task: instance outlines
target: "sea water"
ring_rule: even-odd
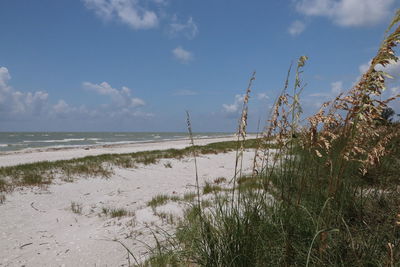
[[[180,132],[0,132],[0,152],[22,150],[22,149],[43,148],[73,147],[102,145],[123,144],[157,141],[179,140],[188,139],[188,134]],[[193,135],[196,138],[208,138],[217,137],[230,136],[233,134],[227,133],[197,133]]]

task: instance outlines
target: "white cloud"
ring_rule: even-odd
[[[83,0],[87,8],[94,11],[101,19],[108,20],[115,19],[120,21],[128,25],[134,29],[148,29],[157,27],[159,22],[159,18],[155,12],[147,9],[140,5],[138,0]]]
[[[257,95],[257,99],[261,100],[265,100],[269,99],[269,96],[265,93],[258,93]]]
[[[391,82],[395,82],[399,80],[400,78],[400,61],[394,62],[396,61],[391,61],[390,64],[389,64],[384,67],[381,65],[377,65],[375,68],[375,70],[379,70],[383,71],[393,77],[393,79],[389,79],[386,81]],[[371,65],[371,61],[368,62],[360,65],[359,68],[360,74],[362,74],[366,72],[370,66]]]
[[[302,21],[296,20],[289,26],[288,31],[290,35],[295,36],[299,35],[305,30],[306,26]]]
[[[343,82],[341,81],[336,81],[331,83],[331,88],[330,92],[324,92],[309,94],[309,96],[314,97],[321,97],[329,99],[331,99],[335,97],[340,93],[343,91]]]
[[[391,88],[390,89],[390,97],[392,97],[396,96],[400,94],[400,86],[396,86]]]
[[[18,116],[39,115],[43,112],[47,105],[48,95],[47,93],[43,91],[29,92],[27,93],[15,90],[10,86],[9,87],[8,82],[11,78],[8,69],[4,67],[0,67],[0,111],[1,117],[7,117],[11,115]]]
[[[327,93],[313,93],[308,95],[311,97],[325,97],[327,98],[331,96],[331,94]]]
[[[92,118],[97,117],[104,118],[105,116],[99,112],[99,110],[94,109],[90,110],[88,109],[83,105],[79,107],[73,106],[70,105],[63,100],[61,99],[56,104],[51,107],[51,112],[49,115],[50,118],[75,118],[80,120],[84,120],[88,118]]]
[[[234,103],[232,104],[224,104],[222,105],[225,112],[228,113],[238,113],[240,110],[243,103],[244,97],[243,95],[238,94],[236,95],[235,96]]]
[[[305,15],[312,16],[321,16],[329,18],[336,24],[342,26],[367,26],[376,24],[390,17],[393,10],[392,5],[395,0],[297,0],[296,9],[299,12]]]
[[[53,106],[53,110],[58,114],[61,113],[69,113],[71,109],[69,105],[63,100],[59,100],[57,104]]]
[[[135,107],[144,106],[145,102],[141,99],[139,98],[135,98],[131,96],[131,90],[127,87],[123,86],[121,90],[116,89],[111,87],[111,85],[106,82],[103,82],[99,84],[95,84],[88,82],[84,82],[83,85],[86,89],[92,90],[101,95],[105,95],[110,96],[112,100],[114,105],[121,107]]]
[[[167,0],[150,0],[153,2],[160,5],[167,5]]]
[[[150,117],[154,115],[143,111],[139,109],[146,104],[141,98],[132,97],[131,90],[125,86],[120,90],[111,87],[108,83],[104,82],[100,84],[84,83],[87,88],[94,91],[99,94],[108,96],[112,99],[112,104],[105,104],[89,109],[83,105],[79,106],[69,105],[65,100],[61,99],[55,104],[49,103],[49,94],[43,91],[27,92],[19,91],[10,86],[8,82],[11,78],[8,69],[4,67],[0,67],[0,121],[7,121],[28,120],[32,122],[43,121],[51,119],[63,118],[77,120],[87,120],[96,117],[103,122],[116,118]]]
[[[193,54],[190,52],[184,49],[180,46],[178,46],[178,47],[172,50],[174,57],[182,63],[187,63],[192,60],[193,60]]]
[[[335,95],[336,95],[342,92],[343,90],[343,82],[341,81],[337,81],[332,83],[331,84],[331,92]]]
[[[175,37],[179,35],[180,34],[184,35],[185,37],[189,39],[193,39],[197,36],[198,32],[198,28],[192,17],[189,18],[186,23],[182,23],[178,22],[178,20],[176,16],[172,16],[172,21],[169,25],[168,33],[171,37]]]
[[[6,90],[5,89],[7,88],[7,84],[8,80],[12,79],[11,78],[10,73],[9,75],[8,69],[4,67],[0,67],[0,89]]]
[[[362,64],[359,66],[359,70],[360,74],[363,74],[369,69],[371,62],[370,60],[368,63]]]
[[[396,81],[399,80],[400,76],[400,61],[395,62],[393,61],[392,60],[391,64],[386,65],[385,67],[381,66],[380,65],[378,69],[380,69],[392,76],[394,79],[392,80]]]

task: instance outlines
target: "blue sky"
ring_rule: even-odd
[[[393,14],[400,5],[399,0],[292,0],[288,1],[244,0],[211,0],[207,1],[181,0],[1,0],[0,7],[0,131],[185,131],[185,109],[191,112],[194,131],[235,131],[240,109],[240,101],[252,72],[256,69],[257,75],[250,103],[250,129],[255,130],[257,119],[264,119],[275,97],[282,87],[289,64],[302,55],[310,56],[303,76],[307,85],[302,98],[306,113],[311,113],[322,103],[339,92],[352,86],[377,50]],[[387,96],[399,92],[398,79],[388,85]],[[393,64],[386,70],[398,77],[400,64]],[[398,101],[392,105],[400,112]]]

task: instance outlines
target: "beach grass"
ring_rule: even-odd
[[[400,97],[381,99],[387,74],[374,68],[379,65],[385,65],[398,60],[394,48],[400,41],[400,10],[398,10],[380,47],[369,68],[349,91],[324,104],[316,114],[308,118],[308,126],[300,126],[302,112],[300,97],[305,85],[301,77],[307,58],[303,56],[298,59],[292,90],[289,94],[289,81],[292,65],[289,69],[281,95],[277,98],[266,126],[260,135],[259,145],[256,149],[252,173],[244,173],[242,168],[243,152],[246,147],[247,106],[254,74],[251,79],[244,98],[243,108],[239,124],[234,176],[229,190],[204,201],[204,195],[213,191],[213,185],[207,183],[200,194],[199,185],[196,195],[198,199],[186,210],[173,238],[151,254],[146,264],[155,263],[151,266],[343,266],[400,266],[400,196],[399,192],[400,178],[398,171],[400,167],[400,123],[385,120],[383,115],[388,103]],[[268,145],[272,139],[275,145],[273,152]],[[392,26],[398,26],[390,32]]]
[[[211,193],[215,193],[219,192],[223,190],[220,186],[212,184],[208,182],[206,182],[203,188],[203,195],[209,194]]]
[[[193,148],[199,154],[210,154],[225,153],[236,149],[237,143],[233,141],[228,141],[224,142],[218,142],[192,148],[176,149],[158,150],[121,154],[107,154],[95,156],[90,156],[69,160],[47,161],[4,167],[0,167],[0,191],[4,192],[19,186],[33,186],[50,184],[56,176],[66,181],[74,181],[75,178],[84,177],[98,177],[109,178],[113,173],[113,167],[128,168],[135,168],[141,164],[146,165],[157,163],[161,159],[181,159],[189,156]],[[248,148],[254,148],[257,144],[257,140],[248,140],[246,144]]]
[[[169,201],[170,197],[168,195],[164,194],[160,194],[155,196],[146,204],[149,206],[153,208],[166,204]]]
[[[81,203],[76,202],[72,201],[71,204],[71,211],[76,214],[82,214],[82,212],[83,208]]]
[[[126,209],[121,207],[119,208],[115,208],[103,207],[102,209],[102,213],[107,216],[109,216],[112,218],[116,218],[128,216],[132,216],[136,215],[134,213],[129,211]]]
[[[180,197],[176,195],[159,194],[155,196],[151,199],[151,200],[147,202],[147,205],[153,208],[153,209],[159,206],[165,205],[166,203],[170,201],[177,202],[181,200],[181,198]]]

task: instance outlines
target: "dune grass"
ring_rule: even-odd
[[[103,207],[102,209],[102,213],[107,216],[109,216],[112,218],[117,218],[127,216],[132,216],[136,215],[132,212],[131,212],[124,208],[113,208]]]
[[[208,182],[206,182],[203,188],[203,195],[209,194],[211,193],[215,193],[223,190],[220,186],[212,184]]]
[[[161,195],[157,195],[150,200],[147,204],[149,206],[153,208],[166,204],[169,200],[170,198],[169,196],[164,194],[159,194]]]
[[[83,210],[82,204],[74,201],[72,201],[71,204],[71,211],[76,214],[82,214],[82,210]]]
[[[181,200],[181,198],[179,196],[175,195],[157,194],[159,195],[154,196],[151,200],[147,202],[147,205],[153,208],[153,209],[159,206],[165,205],[167,202],[172,201],[176,202]]]
[[[289,93],[290,68],[281,94],[277,99],[255,151],[253,172],[249,174],[242,173],[243,150],[246,146],[247,105],[251,85],[247,90],[239,123],[235,174],[232,180],[232,189],[217,194],[209,201],[212,205],[203,206],[201,202],[202,195],[197,191],[198,202],[193,203],[187,210],[174,236],[152,253],[145,266],[400,266],[400,175],[400,123],[382,123],[382,115],[389,102],[398,98],[381,99],[387,76],[383,71],[374,70],[376,66],[398,61],[394,48],[400,41],[400,9],[389,27],[398,26],[393,31],[389,31],[370,67],[363,75],[358,83],[346,93],[338,95],[334,100],[324,104],[316,114],[308,118],[308,126],[300,127],[302,110],[299,97],[305,86],[301,78],[307,57],[300,57],[297,63],[292,91]],[[206,185],[204,194],[211,191],[211,184]],[[272,139],[275,145],[273,152],[268,145]]]
[[[179,149],[157,150],[123,154],[107,154],[67,160],[63,160],[48,162],[48,161],[5,167],[0,167],[0,192],[10,190],[17,186],[33,186],[50,184],[57,175],[66,181],[70,182],[79,177],[100,177],[109,178],[113,173],[113,167],[130,168],[134,168],[141,164],[147,165],[156,163],[161,159],[179,159],[189,156],[192,152],[192,148]],[[235,150],[237,145],[236,142],[230,141],[225,142],[217,142],[202,146],[194,146],[198,154],[211,154],[224,153]],[[257,140],[247,140],[246,146],[255,148],[257,144]]]

